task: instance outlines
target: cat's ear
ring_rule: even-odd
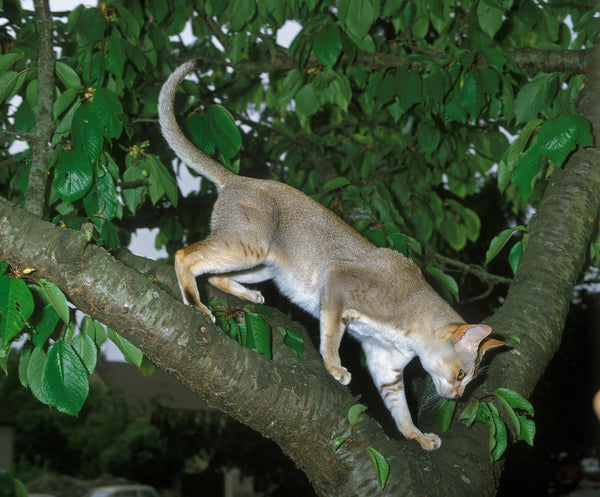
[[[457,327],[454,333],[454,338],[455,348],[460,351],[470,353],[477,352],[480,344],[492,331],[491,327],[481,324],[474,325],[470,324],[465,324]]]
[[[481,355],[482,357],[485,353],[485,352],[493,348],[505,345],[507,343],[506,342],[499,340],[491,338],[484,341],[481,346]]]

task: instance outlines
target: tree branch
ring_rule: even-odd
[[[46,199],[47,167],[52,157],[52,150],[49,146],[55,127],[53,119],[54,73],[53,24],[52,18],[47,0],[34,0],[35,11],[39,42],[38,59],[38,99],[35,113],[36,121],[36,128],[31,142],[32,150],[32,162],[29,177],[25,209],[38,217],[42,217]]]

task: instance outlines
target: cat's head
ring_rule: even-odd
[[[460,398],[469,382],[477,375],[481,359],[488,350],[505,344],[505,342],[486,337],[492,332],[490,326],[479,324],[474,325],[468,324],[457,324],[451,326],[441,345],[434,354],[429,354],[425,357],[421,357],[421,362],[432,378],[438,394],[447,398]]]

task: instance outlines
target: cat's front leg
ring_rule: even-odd
[[[375,339],[364,339],[362,344],[364,349],[370,374],[386,406],[390,412],[399,430],[407,439],[416,439],[425,450],[430,451],[438,449],[441,445],[441,439],[435,434],[421,432],[413,423],[406,398],[403,377],[403,369],[414,356],[412,353],[400,351],[392,346],[386,347]]]

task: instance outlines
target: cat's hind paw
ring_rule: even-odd
[[[441,439],[438,435],[431,433],[425,433],[417,437],[417,440],[424,449],[430,452],[439,449],[442,443]]]

